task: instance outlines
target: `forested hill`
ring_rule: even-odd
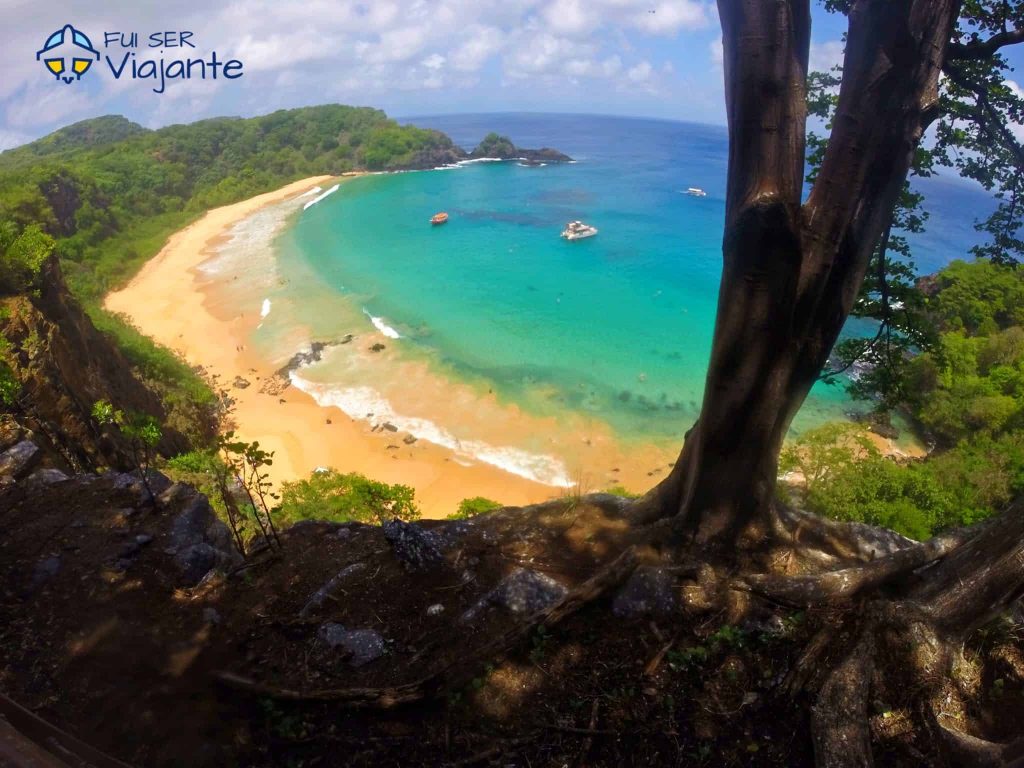
[[[442,133],[398,124],[376,109],[328,105],[281,111],[255,118],[218,118],[150,131],[120,116],[108,116],[73,124],[30,144],[0,154],[0,249],[32,226],[53,237],[71,287],[87,302],[94,301],[113,285],[130,275],[142,261],[155,253],[167,235],[207,209],[249,197],[305,176],[342,173],[353,170],[388,170],[432,167],[462,159],[466,154]]]

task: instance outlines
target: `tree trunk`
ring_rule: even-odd
[[[806,81],[810,26],[809,0],[720,0],[730,147],[722,276],[715,330],[701,413],[670,476],[646,497],[645,507],[661,515],[676,516],[682,530],[702,543],[726,547],[762,539],[770,529],[779,451],[791,421],[818,376],[853,305],[873,249],[890,218],[920,138],[937,111],[939,71],[959,8],[958,0],[856,0],[851,10],[843,77],[834,127],[819,175],[807,201],[801,206],[805,155]]]

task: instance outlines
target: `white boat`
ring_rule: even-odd
[[[703,189],[694,187],[690,187],[685,190],[685,194],[696,197],[706,197],[707,193]]]
[[[594,236],[598,233],[598,229],[592,226],[577,220],[568,223],[561,234],[561,237],[571,241],[590,237]]]

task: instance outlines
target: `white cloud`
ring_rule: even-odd
[[[19,146],[32,140],[33,136],[15,131],[0,130],[0,151]]]
[[[842,64],[844,53],[844,43],[840,40],[834,40],[823,43],[812,43],[810,47],[809,62],[809,71],[829,72],[836,66]]]
[[[709,48],[712,62],[715,67],[720,68],[723,66],[724,60],[724,53],[723,42],[721,38],[716,38],[709,43]]]
[[[672,0],[659,3],[653,8],[646,8],[646,12],[641,15],[636,24],[638,28],[657,35],[673,35],[684,29],[690,30],[703,28],[708,26],[709,20],[703,4],[689,0]],[[650,3],[642,3],[644,7]]]
[[[222,111],[236,114],[336,99],[366,104],[395,102],[387,94],[444,88],[449,95],[474,87],[484,97],[505,86],[533,100],[550,88],[587,79],[610,90],[638,95],[652,93],[671,79],[677,87],[689,87],[671,65],[684,69],[679,60],[665,61],[664,39],[710,28],[716,12],[709,0],[238,0],[213,5],[207,0],[176,0],[174,10],[136,0],[105,0],[74,18],[101,48],[103,31],[152,31],[177,28],[192,30],[197,48],[182,53],[203,57],[215,48],[220,56],[244,61],[244,76],[214,89],[198,83],[169,85],[166,95],[155,94],[143,83],[113,79],[105,67],[90,76],[89,88],[70,86],[59,94],[41,88],[47,78],[33,55],[47,35],[67,22],[67,5],[42,6],[33,0],[0,0],[4,16],[0,44],[10,54],[0,84],[0,131],[36,134],[44,127],[132,106],[132,117],[148,124],[167,118],[182,122]],[[139,51],[140,59],[159,54]]]
[[[650,63],[646,61],[642,61],[628,70],[626,75],[629,80],[634,83],[646,83],[651,77],[653,69]]]
[[[434,53],[421,61],[421,65],[430,70],[438,70],[442,68],[446,61],[446,57],[436,53]]]
[[[490,59],[501,51],[505,41],[505,36],[499,29],[489,26],[475,25],[466,31],[467,39],[456,48],[449,57],[455,69],[462,71],[477,71]]]

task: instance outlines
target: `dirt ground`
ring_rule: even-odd
[[[184,587],[167,544],[183,501],[152,510],[141,503],[139,493],[110,479],[76,480],[36,488],[19,483],[0,490],[0,689],[21,705],[106,753],[137,766],[416,766],[461,765],[546,766],[811,766],[813,761],[807,700],[782,694],[782,683],[810,634],[834,615],[749,610],[742,616],[725,615],[701,599],[701,576],[679,571],[670,584],[672,607],[624,617],[612,610],[616,587],[549,629],[533,628],[505,651],[494,644],[521,623],[521,615],[481,602],[509,573],[528,568],[573,590],[630,546],[647,567],[668,566],[672,553],[651,544],[666,537],[628,526],[617,500],[569,500],[458,523],[427,522],[444,562],[410,573],[378,526],[305,523],[282,534],[282,549],[259,552],[229,576],[208,577],[196,587]],[[995,626],[977,639],[987,659],[973,699],[988,736],[1018,734],[1024,713],[1022,638]],[[873,702],[872,723],[878,765],[901,766],[937,764],[932,738],[909,727],[908,704],[897,695]],[[379,657],[360,665],[358,656],[324,642],[325,623],[377,633]],[[387,707],[397,687],[419,681],[422,701]],[[339,698],[361,688],[373,708],[352,708]],[[310,607],[310,599],[336,576],[332,590]]]

